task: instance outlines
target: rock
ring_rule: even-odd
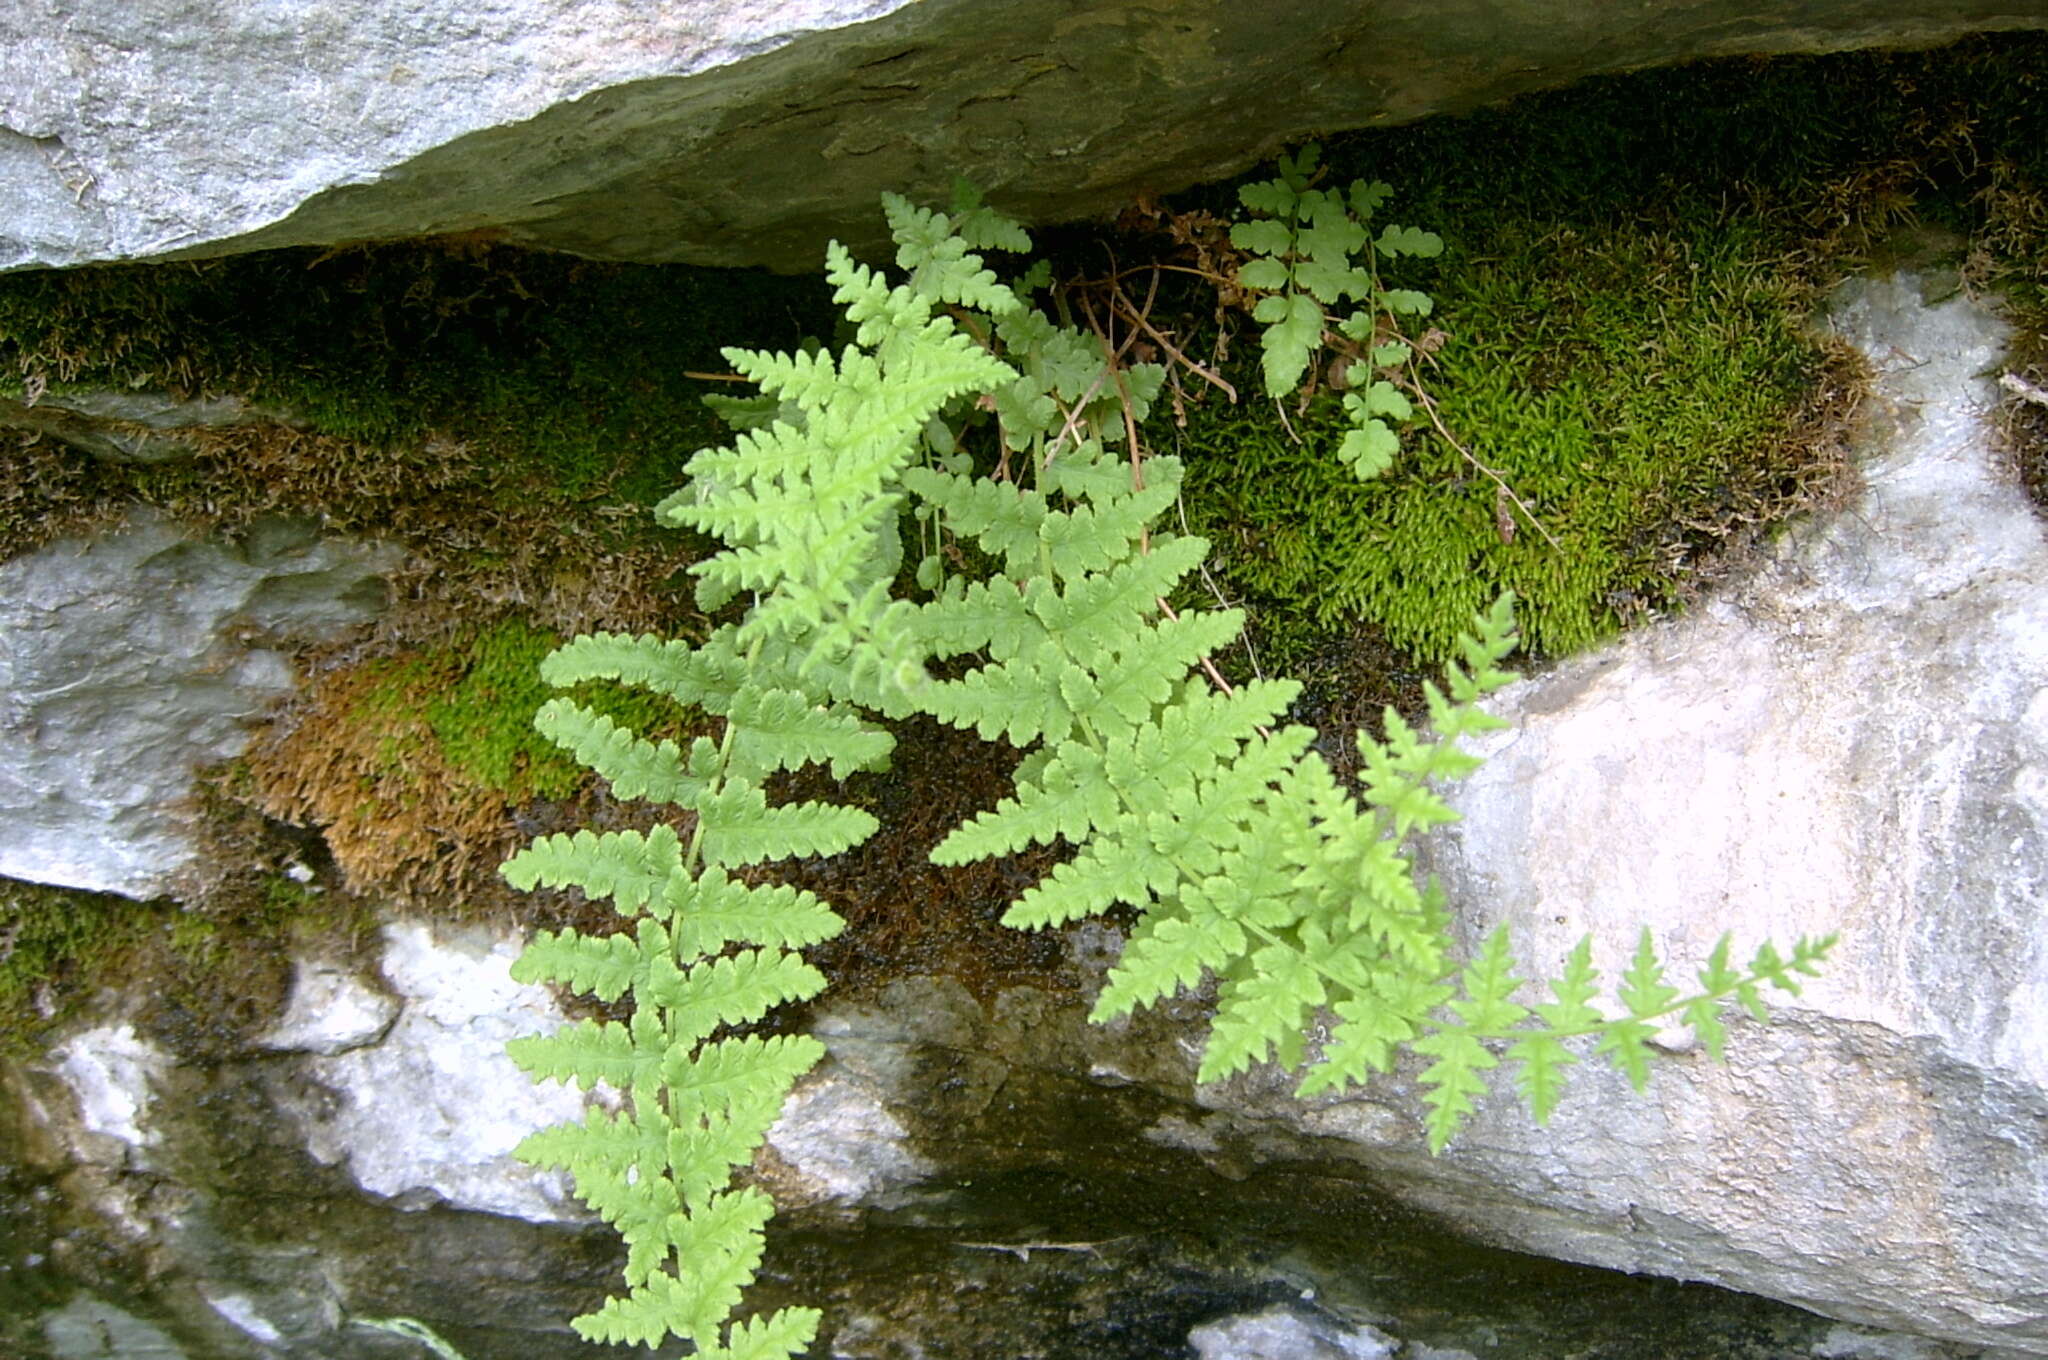
[[[1536,9],[1499,0],[1447,9],[1428,0],[1391,0],[1368,7],[1192,0],[1138,9],[1097,0],[1043,0],[994,7],[969,0],[817,0],[768,7],[706,2],[658,9],[533,0],[478,16],[405,0],[328,7],[316,15],[194,6],[179,0],[25,0],[0,44],[0,269],[477,231],[603,258],[816,268],[828,235],[877,240],[875,200],[882,189],[942,192],[956,172],[975,176],[1007,210],[1037,221],[1065,221],[1248,168],[1304,136],[1458,110],[1586,76],[1712,56],[1931,44],[1982,29],[2042,26],[2029,7],[1975,0],[1841,0],[1804,4],[1704,0],[1643,23],[1640,5],[1616,0]]]
[[[814,1021],[830,1053],[789,1102],[756,1169],[780,1201],[755,1302],[810,1302],[827,1310],[820,1351],[851,1360],[918,1355],[1039,1355],[1048,1360],[1142,1360],[1183,1351],[1195,1330],[1219,1356],[1293,1336],[1313,1354],[1464,1360],[1475,1354],[1682,1354],[1708,1360],[1804,1355],[1828,1325],[1805,1314],[1707,1290],[1660,1296],[1657,1285],[1462,1246],[1383,1201],[1350,1157],[1285,1126],[1198,1108],[1185,1099],[1190,1054],[1178,1035],[1201,1008],[1184,1002],[1115,1028],[1086,1026],[1075,992],[1100,973],[1099,930],[1077,932],[1076,972],[979,1001],[950,980],[908,977],[871,996],[833,999]],[[563,1327],[618,1287],[619,1242],[541,1174],[504,1155],[528,1131],[580,1111],[580,1096],[530,1083],[503,1059],[505,1039],[560,1022],[547,993],[512,982],[510,935],[392,923],[382,933],[381,983],[300,959],[292,1001],[245,1053],[218,1046],[185,1058],[119,1015],[142,1012],[147,983],[99,999],[94,1017],[37,1075],[0,1063],[0,1211],[15,1239],[0,1238],[0,1290],[24,1275],[31,1300],[69,1298],[83,1279],[127,1282],[118,1307],[198,1356],[265,1356],[275,1360],[388,1360],[407,1351],[367,1319],[416,1317],[480,1360],[599,1358]],[[326,1055],[328,1033],[289,1023],[324,993],[364,1017],[334,1028],[362,1045]],[[1199,1152],[1146,1138],[1145,1129],[1175,1123],[1198,1134]],[[381,1010],[371,996],[398,1007],[382,1033],[364,1034]],[[1281,1303],[1296,1321],[1249,1322]],[[0,1310],[0,1353],[20,1333]],[[1334,1319],[1372,1318],[1384,1332],[1340,1325]],[[91,1232],[94,1215],[115,1220],[112,1235]]]
[[[263,1047],[281,1051],[304,1051],[328,1057],[380,1041],[389,1029],[399,1006],[390,996],[374,991],[346,970],[328,962],[302,962],[297,966],[286,1013],[261,1041]]]
[[[398,1013],[375,1046],[356,1045],[307,1060],[306,1070],[318,1087],[294,1108],[307,1149],[322,1164],[343,1164],[362,1189],[416,1208],[433,1204],[542,1222],[587,1222],[589,1213],[571,1198],[565,1174],[539,1171],[510,1155],[524,1137],[548,1125],[582,1119],[582,1093],[553,1082],[536,1086],[506,1056],[503,1044],[517,1036],[551,1032],[565,1020],[546,988],[513,982],[509,970],[521,947],[515,938],[479,931],[439,934],[421,923],[386,926],[382,972],[397,1000]]]
[[[45,1338],[52,1360],[187,1360],[187,1353],[159,1328],[89,1294],[81,1293],[63,1308],[46,1316],[44,1324]]]
[[[299,644],[336,637],[374,616],[386,596],[381,576],[401,561],[396,547],[323,538],[308,524],[280,519],[258,521],[232,540],[205,540],[139,511],[122,529],[87,541],[65,540],[0,565],[0,876],[146,899],[175,891],[199,862],[193,771],[243,752],[250,723],[293,687],[286,653]]]
[[[92,456],[118,462],[155,463],[188,457],[196,450],[187,431],[264,424],[293,423],[279,414],[260,409],[231,396],[186,400],[165,393],[90,390],[46,395],[31,403],[0,397],[0,427],[28,430]]]
[[[1204,1324],[1189,1333],[1188,1340],[1199,1360],[1394,1360],[1400,1343],[1374,1327],[1346,1328],[1328,1318],[1312,1316],[1285,1306]]]
[[[1643,1098],[1605,1066],[1583,1065],[1548,1128],[1533,1127],[1509,1091],[1498,1092],[1440,1161],[1418,1151],[1420,1105],[1407,1078],[1351,1099],[1296,1104],[1278,1081],[1227,1087],[1201,1097],[1234,1117],[1279,1118],[1302,1132],[1340,1141],[1404,1198],[1490,1241],[1549,1256],[1726,1285],[1865,1324],[2023,1354],[2048,1354],[2048,1052],[2048,539],[2041,519],[1999,467],[1988,419],[2004,327],[1966,296],[1927,307],[1913,275],[1848,284],[1831,307],[1830,325],[1869,357],[1877,379],[1860,494],[1790,537],[1740,590],[1505,691],[1487,766],[1452,796],[1465,819],[1437,841],[1435,860],[1471,939],[1508,922],[1523,958],[1552,969],[1586,931],[1606,977],[1623,967],[1642,923],[1685,976],[1726,928],[1743,956],[1761,939],[1841,932],[1827,972],[1764,1027],[1745,1021],[1734,1030],[1725,1067],[1692,1050],[1659,1065]]]
[[[154,1045],[139,1037],[131,1024],[94,1027],[73,1036],[51,1052],[57,1071],[74,1094],[83,1130],[110,1142],[97,1160],[118,1166],[128,1159],[130,1152],[141,1152],[158,1140],[157,1132],[146,1121],[154,1096],[153,1079],[169,1065],[169,1058]]]

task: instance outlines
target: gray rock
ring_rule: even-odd
[[[280,1051],[302,1051],[329,1057],[379,1041],[388,1031],[398,1011],[398,1004],[389,996],[374,990],[342,967],[326,962],[302,961],[297,965],[286,1013],[259,1042],[263,1047]]]
[[[233,541],[207,541],[140,511],[121,530],[87,541],[66,540],[0,564],[0,876],[142,898],[173,892],[197,866],[193,771],[244,751],[251,722],[293,686],[285,651],[304,642],[333,638],[373,617],[386,596],[381,577],[402,558],[396,547],[323,539],[310,525],[286,520],[259,521]]]
[[[1373,1327],[1346,1328],[1328,1318],[1310,1315],[1282,1305],[1255,1314],[1241,1315],[1204,1324],[1190,1332],[1187,1340],[1201,1360],[1394,1360],[1400,1343]]]
[[[553,1031],[565,1020],[546,988],[514,982],[509,971],[521,948],[516,938],[477,930],[440,934],[421,924],[387,925],[382,971],[400,1008],[379,1042],[309,1059],[305,1067],[319,1090],[294,1105],[307,1150],[322,1164],[343,1164],[362,1189],[418,1209],[436,1204],[541,1222],[585,1222],[590,1215],[570,1197],[566,1175],[537,1170],[511,1156],[520,1141],[543,1126],[581,1119],[585,1097],[571,1086],[531,1083],[503,1051],[512,1037]]]
[[[715,0],[654,9],[571,0],[524,0],[483,11],[392,0],[320,8],[219,7],[174,0],[20,0],[0,35],[0,268],[476,231],[607,258],[815,268],[826,236],[877,239],[875,199],[883,188],[941,192],[956,172],[977,178],[1009,210],[1034,220],[1066,220],[1242,170],[1303,136],[1465,108],[1589,75],[1710,56],[1934,43],[1975,30],[2041,26],[2039,8],[1991,0],[1702,0],[1643,21],[1641,5],[1621,0],[1537,7],[1500,0],[1449,8],[1426,0],[1392,0],[1367,7],[1196,0],[1139,8],[1096,0],[1037,0],[993,6],[969,0],[814,0],[768,7]]]
[[[166,393],[143,391],[84,390],[45,394],[31,403],[0,397],[0,427],[31,431],[95,457],[117,462],[156,463],[188,457],[196,450],[188,431],[260,424],[292,424],[283,414],[255,407],[233,396],[181,400]]]
[[[72,1036],[50,1053],[57,1072],[69,1088],[76,1103],[80,1126],[85,1133],[105,1141],[98,1160],[117,1166],[158,1141],[157,1131],[149,1125],[148,1112],[155,1097],[154,1083],[171,1062],[155,1045],[138,1036],[131,1024],[97,1026]]]
[[[60,1309],[47,1315],[44,1320],[45,1339],[53,1360],[187,1360],[187,1353],[159,1328],[89,1294],[81,1293]]]
[[[1204,1098],[1237,1115],[1279,1115],[1304,1132],[1345,1140],[1403,1196],[1490,1240],[1550,1256],[1727,1285],[1868,1325],[2048,1355],[2048,945],[2048,535],[2022,494],[1999,470],[1987,418],[2004,328],[1967,297],[1923,307],[1915,278],[1850,284],[1833,305],[1831,325],[1870,356],[1878,389],[1860,495],[1786,541],[1755,578],[1733,594],[1515,687],[1497,705],[1513,726],[1492,742],[1488,766],[1453,796],[1465,819],[1440,839],[1436,859],[1471,938],[1508,922],[1524,958],[1549,969],[1588,931],[1605,976],[1620,972],[1644,922],[1668,957],[1689,965],[1730,929],[1744,958],[1758,940],[1841,932],[1832,965],[1767,1028],[1740,1023],[1723,1067],[1690,1050],[1659,1066],[1643,1099],[1605,1067],[1585,1066],[1547,1129],[1532,1127],[1510,1092],[1498,1092],[1440,1161],[1417,1152],[1419,1105],[1405,1080],[1354,1099],[1297,1106],[1278,1085],[1225,1088]]]

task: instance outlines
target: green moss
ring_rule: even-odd
[[[89,893],[12,880],[0,880],[0,1031],[8,1047],[26,1051],[34,1047],[30,1037],[64,1016],[69,1000],[87,989],[80,984],[117,965],[159,927],[161,910],[113,895]]]
[[[1251,606],[1264,661],[1286,668],[1362,621],[1424,658],[1445,656],[1461,622],[1503,586],[1517,590],[1531,646],[1555,655],[1588,645],[1643,611],[1675,604],[1690,566],[1722,542],[1795,509],[1826,470],[1811,441],[1818,402],[1843,374],[1803,325],[1823,284],[1856,265],[1901,222],[1931,221],[1965,233],[2021,288],[2039,273],[2019,260],[2041,232],[2027,205],[2039,202],[2048,97],[2041,74],[2048,42],[2030,37],[1973,42],[1947,52],[1720,63],[1599,81],[1476,115],[1333,140],[1325,149],[1332,179],[1389,178],[1397,190],[1384,218],[1441,232],[1448,248],[1437,262],[1402,262],[1389,281],[1432,292],[1443,343],[1423,369],[1449,431],[1535,511],[1533,525],[1480,469],[1425,423],[1409,433],[1392,475],[1361,487],[1337,466],[1340,414],[1319,404],[1281,424],[1268,403],[1198,405],[1177,437],[1190,462],[1186,508],[1192,527],[1213,539],[1223,588]],[[1235,190],[1223,185],[1181,205],[1227,209]],[[1238,364],[1238,389],[1258,391],[1250,363]]]
[[[487,450],[488,476],[471,477],[501,515],[530,517],[543,505],[556,517],[579,502],[649,504],[672,489],[690,452],[726,433],[697,400],[718,385],[684,379],[685,371],[724,371],[720,345],[786,344],[809,326],[830,324],[823,287],[816,278],[785,279],[758,272],[601,264],[468,242],[426,242],[329,251],[281,251],[191,264],[96,267],[0,276],[0,390],[19,394],[25,382],[234,395],[293,414],[319,433],[370,446],[416,449],[421,491],[462,472],[462,454]],[[215,496],[259,495],[231,484],[242,469],[203,463],[129,467],[79,466],[65,496],[137,498],[166,505],[195,502],[194,477],[212,481]],[[286,491],[347,523],[351,496],[388,497],[392,488],[355,484],[343,476]],[[615,517],[600,525],[613,540],[654,532],[642,517]]]
[[[385,733],[380,751],[390,771],[399,772],[416,763],[414,743],[423,731],[434,744],[435,766],[444,765],[509,803],[567,799],[590,781],[588,771],[533,729],[533,715],[543,703],[561,693],[540,680],[539,662],[567,639],[516,618],[465,631],[438,649],[365,663],[365,682],[350,703],[349,724],[364,731]],[[569,696],[642,734],[677,735],[686,717],[676,705],[644,692],[608,682],[588,682],[567,692]]]

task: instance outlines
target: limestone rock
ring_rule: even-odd
[[[195,450],[189,431],[261,424],[294,424],[290,418],[229,396],[187,399],[152,391],[83,390],[45,394],[31,403],[0,397],[0,427],[29,431],[95,457],[118,462],[166,462],[190,456]]]
[[[0,876],[142,898],[173,892],[196,861],[193,770],[243,752],[250,723],[293,685],[285,652],[300,643],[333,637],[371,618],[384,602],[382,576],[401,560],[397,548],[322,538],[310,524],[283,520],[258,521],[233,541],[204,541],[163,520],[139,513],[122,530],[86,541],[63,541],[0,564]]]
[[[879,191],[943,192],[953,174],[974,176],[1008,210],[1037,221],[1067,220],[1245,169],[1304,136],[1460,109],[1593,74],[1713,56],[1933,43],[1977,30],[2042,26],[2039,8],[1997,0],[1712,0],[1661,9],[1654,24],[1626,0],[1535,7],[1498,0],[1447,8],[1430,0],[1383,0],[1368,7],[1188,0],[1137,7],[1100,1],[814,0],[768,6],[711,0],[649,8],[581,0],[524,0],[481,13],[403,0],[331,6],[195,6],[180,0],[20,0],[0,31],[0,268],[479,231],[605,258],[816,268],[827,236],[874,239]]]
[[[1438,842],[1436,864],[1472,939],[1507,921],[1523,958],[1552,969],[1587,931],[1605,976],[1619,973],[1643,923],[1674,961],[1700,960],[1729,929],[1743,958],[1759,939],[1841,933],[1830,968],[1768,1026],[1736,1027],[1724,1067],[1695,1050],[1658,1066],[1642,1099],[1605,1067],[1583,1066],[1547,1129],[1533,1128],[1509,1092],[1498,1092],[1440,1161],[1418,1151],[1420,1104],[1406,1079],[1354,1099],[1296,1105],[1277,1082],[1204,1096],[1235,1115],[1280,1116],[1305,1133],[1342,1140],[1402,1196],[1492,1241],[1567,1259],[1728,1285],[1859,1322],[2026,1354],[2048,1354],[2048,967],[2048,540],[2042,521],[1998,466],[1987,420],[2003,327],[1965,296],[1927,307],[1913,275],[1849,284],[1832,306],[1831,325],[1870,357],[1878,393],[1858,497],[1792,536],[1741,590],[1505,691],[1487,766],[1453,795],[1465,818]]]
[[[1326,1318],[1310,1316],[1292,1308],[1275,1306],[1257,1314],[1241,1315],[1208,1323],[1191,1331],[1188,1340],[1199,1360],[1395,1360],[1399,1342],[1373,1327],[1345,1328]]]
[[[440,935],[419,923],[386,926],[382,973],[400,1002],[398,1015],[374,1046],[358,1046],[309,1060],[306,1068],[322,1092],[296,1107],[308,1150],[323,1164],[344,1163],[361,1188],[415,1208],[434,1204],[543,1222],[582,1222],[589,1215],[571,1198],[564,1174],[540,1172],[510,1155],[523,1137],[550,1124],[580,1120],[585,1100],[574,1088],[530,1082],[503,1051],[509,1038],[552,1031],[565,1020],[545,988],[514,982],[509,970],[519,951],[517,939],[476,931]]]
[[[297,965],[286,1013],[261,1041],[264,1047],[280,1051],[302,1051],[329,1057],[379,1041],[389,1029],[399,1008],[393,998],[371,989],[345,969],[329,963],[304,961]]]

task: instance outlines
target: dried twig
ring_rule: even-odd
[[[2039,405],[2048,406],[2048,390],[2034,384],[2014,373],[2006,373],[2000,377],[2000,386],[2022,400]]]

